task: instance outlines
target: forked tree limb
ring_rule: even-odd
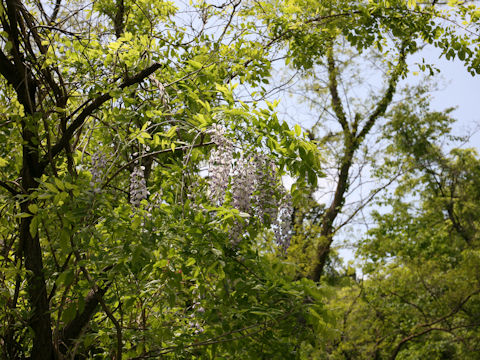
[[[331,97],[332,107],[343,130],[343,155],[341,156],[337,183],[332,202],[325,212],[321,223],[320,234],[321,240],[317,248],[316,261],[314,268],[310,276],[311,279],[318,282],[323,273],[329,255],[335,229],[334,223],[344,206],[345,198],[349,185],[349,172],[352,166],[355,154],[357,150],[378,119],[384,115],[393,98],[399,78],[403,73],[405,69],[406,54],[405,43],[402,42],[399,51],[399,59],[390,76],[386,91],[375,107],[373,111],[368,118],[365,124],[356,135],[351,129],[345,114],[343,105],[337,89],[337,72],[334,61],[333,54],[333,43],[331,48],[327,51],[327,55],[329,78],[329,88]],[[359,120],[357,115],[353,122],[353,128],[358,126]]]

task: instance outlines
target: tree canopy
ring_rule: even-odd
[[[409,56],[428,46],[438,47],[447,59],[459,58],[473,77],[480,73],[479,9],[475,2],[363,1],[262,1],[190,2],[107,0],[88,2],[68,0],[44,1],[0,0],[0,352],[4,359],[231,359],[471,359],[478,357],[480,305],[479,240],[479,159],[476,150],[459,147],[461,139],[451,135],[451,112],[430,110],[426,85],[404,86],[412,71],[408,65]],[[342,264],[333,246],[340,230],[367,209],[374,224],[356,246],[364,278],[355,277],[355,270]],[[317,122],[308,130],[285,120],[279,112],[277,94],[291,90],[291,81],[277,78],[279,73],[290,75]],[[350,203],[365,167],[378,186],[356,204]],[[333,196],[324,204],[317,199],[319,180],[326,178],[333,184]],[[427,60],[418,66],[427,79],[437,71]],[[372,63],[379,72],[371,77],[360,68]],[[289,190],[282,184],[287,176],[294,181]]]

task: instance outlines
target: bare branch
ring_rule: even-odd
[[[480,290],[477,289],[468,295],[447,314],[437,319],[427,323],[419,325],[418,328],[426,328],[426,329],[417,333],[412,334],[402,339],[397,345],[390,359],[395,360],[398,354],[405,344],[411,340],[426,334],[432,331],[447,331],[446,329],[433,327],[432,326],[441,322],[449,318],[459,312],[465,304],[469,301],[471,297],[480,293]]]

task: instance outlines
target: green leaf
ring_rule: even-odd
[[[57,286],[61,286],[66,287],[70,286],[73,282],[74,278],[74,273],[73,269],[67,269],[59,275],[56,281]]]
[[[29,204],[28,207],[29,210],[32,214],[36,214],[38,211],[38,205],[33,203],[31,204]]]
[[[39,220],[38,216],[33,216],[30,223],[29,227],[30,235],[34,238],[36,237],[38,230],[38,224]]]
[[[189,60],[188,62],[194,69],[198,70],[202,68],[203,66],[203,64],[199,62],[193,60]]]
[[[294,127],[295,131],[295,134],[298,136],[300,136],[302,132],[301,128],[297,123]]]
[[[67,323],[74,319],[77,311],[77,307],[76,303],[73,302],[68,305],[68,307],[63,311],[62,316],[62,321],[65,323]]]
[[[58,193],[59,191],[57,187],[50,183],[44,183],[45,187],[49,190],[54,193]]]
[[[178,126],[175,126],[171,127],[168,131],[165,136],[169,138],[172,138],[176,133]]]
[[[59,189],[63,191],[65,190],[65,187],[63,183],[60,179],[56,178],[54,178],[55,183],[58,188]]]

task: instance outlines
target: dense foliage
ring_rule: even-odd
[[[396,99],[401,79],[409,79],[408,57],[427,44],[440,48],[448,59],[458,57],[472,75],[480,73],[479,9],[474,3],[450,1],[448,5],[410,1],[235,1],[187,4],[157,0],[43,1],[1,0],[0,5],[0,355],[4,359],[139,359],[156,358],[195,359],[359,359],[476,358],[480,343],[479,162],[476,150],[441,147],[446,138],[454,148],[449,112],[431,112],[423,86],[406,89],[408,96]],[[357,246],[364,280],[357,279],[352,268],[342,266],[332,245],[339,231],[374,201],[380,201],[371,216],[376,223]],[[285,90],[274,77],[280,70],[294,75],[319,122],[305,131],[297,124],[287,124],[277,112],[276,92]],[[354,206],[347,202],[356,183],[356,167],[370,166],[380,186]],[[376,90],[361,96],[354,90],[366,82],[360,69],[368,60],[377,64],[381,75],[368,79],[378,84]],[[319,179],[330,176],[334,185],[332,201],[320,205],[316,194]],[[295,180],[289,191],[281,184],[286,175]],[[436,71],[427,61],[419,66],[428,75]],[[367,151],[370,143],[381,144],[376,153]]]

